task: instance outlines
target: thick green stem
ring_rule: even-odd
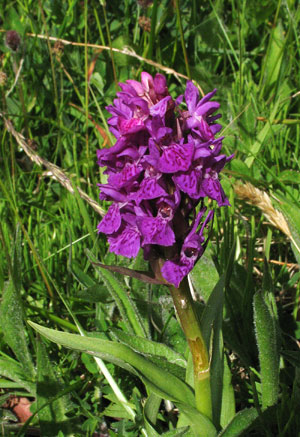
[[[199,322],[194,307],[194,303],[190,291],[187,279],[186,277],[181,283],[179,288],[175,288],[174,286],[170,286],[170,290],[179,319],[183,330],[186,336],[193,359],[194,373],[194,382],[196,405],[197,409],[203,414],[212,419],[211,389],[210,388],[210,373],[209,358],[206,346],[203,339]]]

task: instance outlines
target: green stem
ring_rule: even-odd
[[[188,342],[190,350],[192,354],[194,370],[194,382],[196,405],[197,409],[203,414],[212,420],[211,388],[210,390],[210,369],[208,352],[201,332],[200,324],[195,311],[194,304],[190,291],[187,279],[186,277],[181,283],[179,289],[172,286],[169,287],[180,322]]]
[[[147,54],[147,58],[150,59],[152,59],[153,50],[155,37],[155,33],[157,18],[158,0],[154,0],[153,3],[152,9],[151,24],[150,36]]]
[[[179,4],[179,0],[175,0],[175,5],[177,16],[177,23],[179,30],[184,58],[187,76],[190,78],[191,78],[191,74],[188,59],[187,52],[184,39],[184,34],[182,26],[180,9]]]

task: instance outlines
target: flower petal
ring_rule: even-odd
[[[142,200],[148,200],[157,198],[162,196],[166,196],[167,194],[166,192],[159,184],[156,177],[148,177],[143,180],[137,193],[135,193],[134,198],[138,205]]]
[[[129,226],[125,226],[116,233],[108,237],[108,241],[110,245],[110,251],[118,255],[121,255],[129,258],[136,257],[140,248],[140,234],[137,228]]]
[[[111,234],[115,232],[120,228],[121,224],[121,216],[118,204],[116,203],[110,206],[106,214],[98,226],[98,232],[102,232],[106,234]]]
[[[200,185],[202,178],[202,174],[200,170],[194,169],[187,173],[180,173],[173,176],[173,180],[176,186],[183,192],[187,194],[192,198],[195,199],[199,199],[200,195]]]
[[[179,171],[187,171],[190,167],[194,151],[194,147],[192,143],[182,144],[172,144],[169,146],[164,148],[162,155],[159,160],[158,166],[159,170],[163,173],[175,173]]]
[[[173,231],[168,222],[164,220],[160,217],[152,218],[154,217],[146,217],[138,219],[138,226],[141,233],[143,237],[143,244],[157,244],[163,246],[172,246],[175,241],[175,236]]]
[[[161,270],[162,275],[168,282],[172,284],[176,287],[179,287],[180,283],[184,277],[188,274],[192,267],[191,268],[187,267],[189,266],[183,265],[179,262],[170,261],[166,261],[163,266]]]
[[[199,96],[199,92],[197,88],[192,82],[193,81],[188,81],[186,86],[185,95],[184,93],[186,104],[187,102],[188,109],[190,113],[193,113],[195,110]]]

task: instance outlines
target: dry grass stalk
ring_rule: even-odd
[[[274,226],[280,230],[293,242],[293,239],[287,223],[282,213],[274,208],[271,202],[271,200],[267,193],[262,191],[255,187],[251,183],[247,182],[243,185],[240,184],[235,187],[235,191],[239,198],[244,200],[248,203],[257,207],[261,210],[269,222]]]
[[[5,118],[3,114],[0,111],[0,117],[2,117],[6,128],[13,136],[19,145],[25,152],[29,158],[39,166],[43,166],[48,169],[47,176],[48,176],[56,180],[71,193],[74,194],[74,190],[71,181],[61,168],[54,164],[39,156],[29,145],[24,138],[20,133],[16,131],[11,121]],[[105,214],[105,210],[100,207],[97,202],[88,196],[81,188],[77,187],[78,192],[81,198],[87,202],[94,210],[102,216],[106,215]]]
[[[64,45],[68,45],[85,47],[85,46],[96,49],[101,50],[107,50],[133,57],[137,59],[142,62],[143,62],[163,71],[167,74],[171,74],[176,77],[180,77],[187,80],[190,79],[185,75],[180,73],[171,68],[163,66],[163,65],[143,57],[139,55],[130,47],[125,47],[122,49],[118,49],[113,47],[105,46],[97,44],[75,42],[67,40],[45,35],[39,34],[27,33],[26,35],[28,36],[51,41],[59,42]]]

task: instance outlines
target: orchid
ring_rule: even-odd
[[[216,89],[200,99],[198,88],[188,80],[184,95],[174,100],[169,93],[165,77],[159,73],[154,77],[143,71],[140,82],[131,79],[119,84],[121,89],[113,103],[106,108],[113,115],[108,121],[111,130],[117,140],[112,148],[99,150],[97,154],[99,166],[106,167],[105,172],[108,176],[107,184],[100,184],[100,199],[113,202],[99,226],[97,231],[107,234],[111,252],[128,257],[136,257],[140,249],[144,249],[144,257],[151,260],[158,258],[166,261],[161,269],[162,278],[177,287],[202,255],[206,246],[205,229],[209,227],[214,215],[213,205],[211,201],[204,203],[206,199],[215,200],[219,206],[230,205],[218,177],[225,164],[232,158],[221,154],[222,137],[215,137],[222,127],[215,122],[221,114],[214,115],[219,108],[219,103],[210,99],[215,95]],[[201,209],[197,214],[198,204]]]

